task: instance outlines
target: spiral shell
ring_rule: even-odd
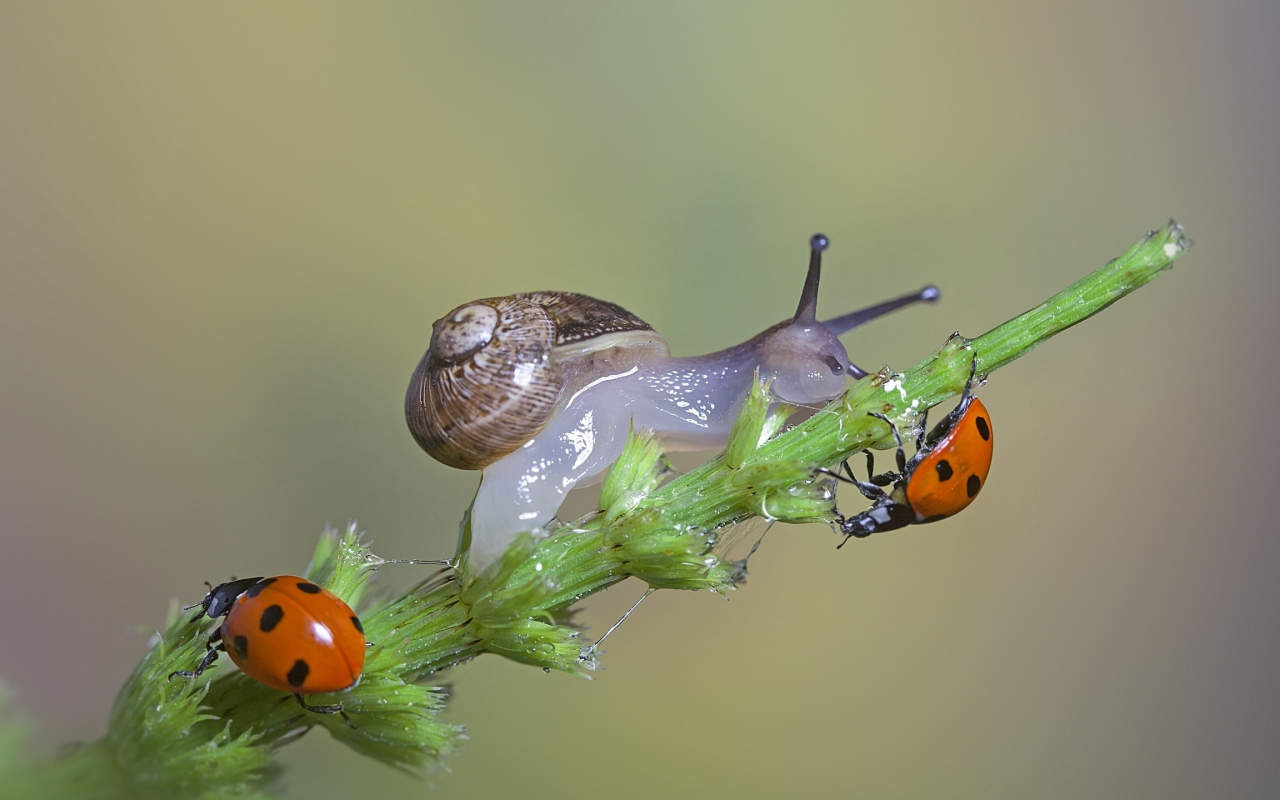
[[[554,413],[566,385],[563,364],[569,359],[636,341],[651,345],[662,341],[647,323],[617,305],[578,294],[559,292],[537,292],[477,300],[459,307],[434,323],[430,347],[414,372],[406,396],[406,420],[415,439],[426,452],[443,463],[461,469],[480,469],[521,447],[541,431]]]

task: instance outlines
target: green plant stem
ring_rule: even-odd
[[[716,549],[725,527],[754,515],[787,522],[830,521],[835,507],[830,479],[820,472],[868,446],[887,445],[888,425],[868,414],[876,411],[909,430],[930,407],[960,392],[974,363],[980,379],[1154,279],[1191,245],[1173,222],[1043,304],[970,341],[955,334],[936,352],[901,374],[886,369],[861,381],[826,408],[782,433],[792,409],[772,402],[765,385],[757,385],[744,403],[725,453],[666,483],[660,446],[645,433],[636,434],[602,486],[600,511],[541,536],[520,535],[500,561],[478,575],[469,573],[464,553],[456,569],[444,569],[396,599],[361,611],[371,648],[361,682],[351,690],[308,698],[313,703],[342,703],[353,722],[303,711],[291,699],[225,667],[213,680],[169,680],[169,674],[198,662],[214,621],[191,622],[175,613],[117,697],[107,736],[49,767],[31,780],[66,797],[251,797],[269,789],[272,752],[317,724],[358,752],[410,772],[432,764],[456,746],[464,731],[436,719],[445,699],[443,690],[418,683],[485,652],[544,668],[585,674],[595,667],[596,650],[584,646],[566,616],[571,604],[632,575],[657,588],[730,590],[742,579],[742,564],[725,559]],[[323,538],[307,574],[354,604],[379,560],[367,552],[353,529]]]

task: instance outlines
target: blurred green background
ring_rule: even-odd
[[[1199,244],[1168,276],[1005,370],[982,389],[1000,439],[990,484],[977,504],[956,520],[835,549],[823,527],[776,528],[753,561],[750,583],[730,599],[659,592],[607,643],[606,669],[591,682],[486,658],[454,670],[450,720],[470,725],[468,746],[425,782],[359,759],[318,732],[284,751],[288,797],[462,797],[858,795],[908,797],[1259,797],[1280,794],[1280,541],[1276,535],[1276,218],[1280,205],[1280,9],[1274,2],[1069,4],[527,3],[293,5],[5,3],[0,10],[0,672],[48,743],[101,736],[112,698],[173,598],[199,600],[204,580],[301,570],[321,527],[358,519],[384,557],[447,557],[476,476],[439,466],[416,448],[402,421],[402,393],[437,316],[473,297],[553,287],[612,299],[649,320],[684,355],[742,340],[793,311],[812,231],[831,236],[821,309],[829,315],[936,281],[944,301],[889,318],[846,338],[858,364],[908,366],[957,330],[973,336],[1051,295],[1176,215]],[[598,635],[642,590],[630,582],[586,601],[583,618]],[[403,588],[422,573],[385,569],[382,585]]]

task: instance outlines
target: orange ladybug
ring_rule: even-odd
[[[907,462],[896,426],[882,414],[870,413],[888,423],[898,446],[896,453],[898,471],[875,475],[873,455],[867,450],[869,481],[865,482],[856,478],[846,459],[842,466],[845,475],[836,475],[841,480],[853,484],[874,504],[865,511],[849,518],[837,513],[835,521],[845,538],[839,548],[851,538],[864,538],[872,534],[935,521],[957,514],[972,502],[985,484],[990,468],[993,449],[993,431],[988,410],[972,393],[976,355],[960,403],[925,437],[923,420],[917,440],[915,454]],[[887,493],[881,488],[891,484],[893,488]]]
[[[305,694],[339,691],[355,685],[363,669],[366,645],[362,624],[352,609],[335,594],[299,576],[245,578],[211,587],[193,621],[207,615],[212,618],[226,616],[221,626],[209,636],[207,653],[196,669],[173,674],[196,678],[215,661],[219,650],[225,650],[245,674],[269,687],[293,694],[299,705],[311,712],[346,714],[340,704],[315,706],[305,703]]]

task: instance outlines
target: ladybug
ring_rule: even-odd
[[[362,674],[366,645],[362,623],[352,609],[335,594],[299,576],[243,578],[211,587],[192,623],[207,615],[211,618],[225,617],[222,625],[209,636],[206,655],[194,670],[172,673],[191,678],[197,677],[215,661],[219,650],[227,651],[233,661],[246,675],[276,690],[291,693],[304,709],[318,713],[337,713],[347,718],[341,705],[308,705],[303,695],[339,691],[353,686]]]
[[[841,465],[846,475],[835,475],[841,480],[855,485],[865,497],[873,501],[870,508],[852,517],[845,517],[837,511],[835,521],[845,538],[837,547],[841,547],[851,538],[864,538],[872,534],[935,521],[957,514],[971,503],[985,484],[992,460],[993,434],[989,413],[983,403],[971,393],[977,363],[975,357],[959,404],[925,437],[926,423],[922,420],[914,454],[909,462],[905,457],[901,438],[895,425],[884,415],[873,412],[869,414],[888,423],[897,445],[896,458],[898,471],[875,475],[873,454],[867,450],[869,481],[865,482],[856,478],[847,460]],[[888,493],[880,487],[893,486]]]

